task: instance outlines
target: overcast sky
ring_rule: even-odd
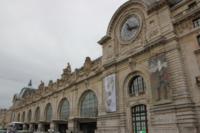
[[[10,107],[12,103],[12,98],[15,93],[19,93],[21,89],[27,85],[31,78],[36,89],[41,79],[47,83],[50,80],[55,80],[60,77],[63,67],[64,69],[69,61],[73,69],[81,67],[83,64],[86,56],[89,56],[93,59],[97,58],[102,55],[101,47],[96,43],[105,35],[110,19],[119,6],[128,0],[0,0],[0,108]]]

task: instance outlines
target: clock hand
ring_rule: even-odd
[[[133,25],[135,26],[131,26],[127,23],[126,22],[127,28],[130,32],[131,31],[134,29],[138,28],[139,26],[135,24]]]
[[[131,30],[136,29],[140,26],[137,25],[133,25],[135,26],[132,26]]]
[[[126,22],[127,29],[130,30],[131,28],[129,24],[127,23]]]
[[[130,25],[127,23],[126,22],[127,28],[129,31],[132,30]]]

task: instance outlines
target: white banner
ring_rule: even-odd
[[[109,112],[115,112],[116,110],[116,84],[115,80],[116,82],[116,78],[115,74],[111,74],[113,75],[110,75],[106,77],[105,77],[104,81],[105,97],[105,103],[106,111]]]

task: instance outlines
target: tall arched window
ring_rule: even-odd
[[[40,108],[38,106],[35,112],[35,121],[38,122],[39,122],[40,118]]]
[[[48,105],[47,103],[46,110],[46,120],[47,122],[51,122],[52,118],[52,107],[50,103]]]
[[[146,87],[143,77],[142,77],[138,75],[136,76],[134,76],[129,85],[129,94],[132,96],[136,96],[144,94],[145,92]]]
[[[14,121],[15,121],[16,117],[15,119],[15,113],[13,111],[11,115],[11,120]]]
[[[69,117],[70,109],[69,103],[67,99],[63,99],[60,103],[60,105],[59,109],[60,107],[59,114],[60,112],[59,116],[61,120],[68,120]]]
[[[25,122],[25,112],[23,112],[22,117],[22,122]]]
[[[87,92],[85,95],[83,95],[81,103],[80,111],[81,117],[97,117],[98,111],[98,104],[96,96],[92,91]]]
[[[30,110],[29,110],[27,118],[28,118],[28,122],[31,122],[32,115],[32,111]]]
[[[20,114],[19,112],[17,119],[18,122],[20,122]]]
[[[134,106],[132,109],[132,115],[133,127],[134,133],[141,133],[142,131],[148,133],[148,129],[147,122],[148,122],[147,117],[147,112],[146,105],[136,105],[138,106]]]

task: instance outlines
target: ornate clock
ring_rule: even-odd
[[[137,35],[138,31],[139,32],[141,23],[139,18],[135,15],[131,15],[133,16],[128,17],[124,22],[121,27],[120,34],[120,40],[124,42],[129,42],[134,40]]]

